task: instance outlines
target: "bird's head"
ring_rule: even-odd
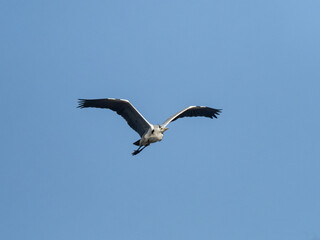
[[[160,126],[159,125],[161,133],[164,133],[167,129],[168,131],[168,128],[164,128]]]

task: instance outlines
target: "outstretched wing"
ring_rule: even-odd
[[[111,110],[122,116],[127,122],[129,126],[133,129],[142,137],[148,130],[151,126],[151,125],[137,110],[128,100],[120,99],[109,98],[105,99],[79,99],[79,103],[78,107],[81,108],[86,108],[90,107],[110,109]]]
[[[216,109],[208,107],[200,106],[191,106],[186,108],[172,116],[164,122],[161,126],[162,128],[166,127],[169,123],[174,121],[180,118],[187,117],[197,117],[202,116],[202,117],[217,118],[217,115],[219,115],[221,111],[221,109]]]

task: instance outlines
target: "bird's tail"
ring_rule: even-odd
[[[132,144],[135,144],[133,145],[139,146],[140,144],[140,139],[138,140]]]

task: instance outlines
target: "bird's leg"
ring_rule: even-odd
[[[142,151],[146,146],[143,146],[141,149],[141,146],[131,154],[134,155],[132,156],[136,155]]]
[[[149,145],[149,144],[146,145],[144,146],[143,147],[142,146],[139,146],[139,148],[132,153],[133,156],[136,155],[141,152],[142,150]],[[142,147],[142,148],[141,147]],[[141,149],[140,149],[141,148]]]
[[[136,155],[140,152],[140,148],[143,146],[139,146],[137,150],[135,150],[132,154],[133,156]]]

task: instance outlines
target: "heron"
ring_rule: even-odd
[[[125,119],[130,127],[134,130],[139,134],[141,138],[135,142],[133,144],[139,147],[131,155],[136,155],[152,143],[159,142],[163,139],[163,135],[166,130],[168,130],[167,125],[172,122],[180,118],[187,117],[207,117],[212,119],[217,117],[221,112],[221,109],[217,109],[203,106],[190,106],[173,115],[170,117],[160,125],[154,125],[149,123],[143,116],[129,101],[124,99],[108,98],[102,99],[78,99],[79,103],[78,108],[98,108],[109,109],[114,111]]]

